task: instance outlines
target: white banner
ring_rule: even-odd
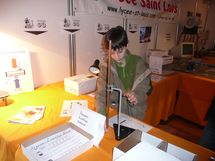
[[[105,15],[116,16],[120,16],[126,18],[136,18],[144,20],[149,20],[165,22],[177,23],[179,20],[179,13],[181,5],[181,0],[74,0],[74,11],[78,12],[96,14]]]

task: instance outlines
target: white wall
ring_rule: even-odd
[[[0,41],[0,50],[4,48],[9,44],[9,48],[24,48],[29,50],[31,57],[33,77],[35,87],[63,80],[63,78],[70,76],[69,65],[69,47],[68,35],[61,34],[60,25],[60,19],[62,15],[67,15],[68,11],[67,0],[27,0],[0,0],[0,32],[1,36]],[[43,34],[38,35],[34,35],[26,32],[24,32],[24,20],[26,17],[31,18],[39,18],[47,20],[47,26],[48,32]]]
[[[9,48],[26,48],[30,51],[31,57],[33,77],[35,87],[59,81],[62,81],[66,77],[70,76],[69,51],[69,46],[68,35],[61,34],[60,24],[61,16],[68,14],[68,0],[0,0],[0,50],[4,48],[9,44]],[[40,35],[35,35],[28,33],[24,32],[24,20],[26,17],[31,18],[43,18],[47,20],[48,32]],[[209,29],[210,33],[209,40],[207,40],[207,48],[213,48],[213,40],[215,40],[214,18],[215,12],[215,1],[212,0],[212,4],[210,9],[210,13],[208,19],[206,30]],[[196,0],[182,0],[181,19],[181,25],[186,18],[187,11],[195,11],[195,6]],[[202,15],[203,26],[206,18],[207,4],[202,4],[202,0],[198,0],[198,4],[196,12],[200,12]],[[180,26],[182,30],[183,25]]]

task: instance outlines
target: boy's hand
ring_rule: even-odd
[[[138,101],[134,92],[132,91],[128,92],[127,92],[122,95],[126,97],[127,97],[128,100],[135,105],[139,102]]]

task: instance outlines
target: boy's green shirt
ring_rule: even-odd
[[[117,63],[119,62],[114,61],[116,65],[116,67],[119,77],[121,80],[124,86],[125,90],[126,91],[130,91],[132,88],[134,80],[134,78],[136,71],[136,66],[140,58],[141,57],[139,57],[135,55],[131,55],[129,51],[130,50],[126,50],[126,54],[125,59],[126,63],[125,67],[121,67],[122,63]]]

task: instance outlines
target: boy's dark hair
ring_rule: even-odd
[[[113,41],[112,42],[112,46],[111,46],[114,51],[117,49],[121,49],[123,47],[127,46],[128,42],[127,34],[126,31],[122,28],[124,27],[118,26],[117,27],[111,28],[107,33],[104,38],[104,44],[106,49],[110,48],[109,47],[109,40]]]

